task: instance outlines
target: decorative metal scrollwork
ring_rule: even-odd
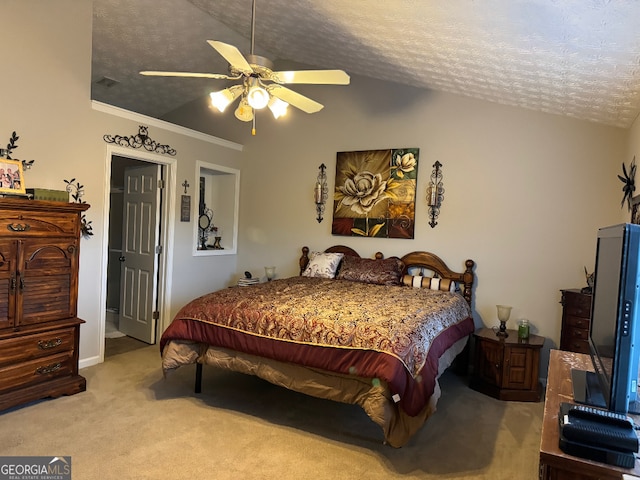
[[[163,145],[148,137],[148,127],[144,126],[139,126],[139,131],[137,135],[132,136],[110,135],[104,135],[103,138],[105,142],[114,144],[125,147],[135,148],[137,149],[142,147],[148,151],[161,154],[167,154],[173,156],[177,154],[176,150],[167,145]]]
[[[316,207],[316,212],[317,218],[318,223],[322,222],[325,209],[325,205],[327,201],[328,195],[327,178],[326,171],[326,167],[323,162],[319,167],[319,171],[316,182],[314,190],[314,200]]]
[[[433,165],[434,168],[430,177],[430,180],[427,191],[427,201],[429,209],[429,224],[433,229],[437,224],[436,218],[437,219],[440,212],[440,208],[444,198],[444,189],[442,181],[443,177],[441,169],[442,165],[438,160]]]

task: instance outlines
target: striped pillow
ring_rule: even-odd
[[[452,292],[456,291],[456,282],[450,279],[422,276],[404,275],[402,279],[403,285],[418,288],[427,288],[433,290],[439,290]]]

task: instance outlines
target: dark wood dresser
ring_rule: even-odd
[[[562,350],[588,354],[589,350],[588,339],[590,322],[591,306],[591,294],[581,293],[580,289],[566,289],[561,291],[562,296],[561,303],[563,307],[560,348]]]
[[[77,317],[78,273],[81,215],[90,205],[84,204],[0,198],[0,410],[43,398],[74,394],[86,390],[86,381],[78,372],[79,328],[84,321]]]

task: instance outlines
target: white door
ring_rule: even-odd
[[[126,167],[125,172],[123,211],[121,285],[119,320],[119,330],[127,335],[151,344],[155,343],[156,331],[156,319],[154,314],[156,302],[158,254],[156,253],[157,239],[159,235],[159,201],[158,174],[160,166],[155,164],[139,167]]]

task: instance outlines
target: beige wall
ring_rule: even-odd
[[[229,284],[246,269],[262,274],[264,265],[276,265],[279,276],[295,275],[300,246],[307,245],[316,250],[338,242],[350,245],[367,257],[378,250],[392,256],[415,250],[432,250],[454,268],[461,268],[466,257],[477,261],[474,311],[477,325],[495,325],[495,303],[507,303],[514,306],[512,319],[528,317],[536,332],[548,338],[546,348],[558,346],[560,327],[559,289],[584,286],[583,266],[592,270],[596,228],[628,218],[620,208],[621,186],[616,176],[640,145],[640,125],[628,131],[505,106],[355,77],[349,87],[297,87],[327,106],[314,116],[291,111],[288,119],[275,123],[265,113],[258,118],[258,136],[250,137],[248,125],[239,122],[227,111],[224,137],[245,144],[244,151],[230,149],[159,126],[150,128],[150,136],[177,149],[177,183],[196,185],[195,160],[202,160],[242,169],[239,248],[237,257],[192,258],[191,253],[192,225],[175,222],[174,260],[170,277],[171,313],[192,296]],[[95,236],[82,242],[79,314],[88,321],[82,328],[80,353],[85,365],[100,358],[101,297],[104,282],[106,171],[104,134],[136,134],[139,119],[118,117],[90,108],[91,3],[80,0],[36,1],[6,0],[0,4],[0,54],[8,61],[0,95],[0,141],[14,130],[21,136],[14,157],[36,158],[36,167],[26,175],[26,185],[60,189],[65,178],[76,177],[85,184]],[[330,232],[330,207],[322,224],[316,223],[312,191],[319,164],[326,163],[332,190],[336,151],[400,147],[420,147],[416,235],[414,241],[333,237]],[[427,226],[425,194],[427,180],[436,159],[443,164],[445,198],[437,228]],[[195,103],[188,113],[196,122],[205,121],[211,110]],[[175,206],[183,189],[175,189],[170,200]]]
[[[239,130],[226,132],[245,145],[245,169],[242,182],[241,235],[238,266],[241,270],[263,271],[263,265],[276,265],[279,276],[295,275],[300,246],[306,245],[317,250],[339,242],[353,247],[367,257],[380,250],[386,255],[400,255],[415,250],[429,250],[439,254],[451,267],[461,269],[467,257],[477,261],[474,310],[477,326],[497,324],[495,304],[512,304],[511,328],[519,318],[529,318],[535,333],[547,337],[541,372],[546,377],[547,350],[559,345],[561,314],[559,289],[585,286],[584,267],[593,271],[597,228],[619,222],[628,215],[620,209],[621,185],[617,178],[622,160],[627,161],[627,131],[577,120],[355,77],[349,87],[309,87],[297,89],[325,103],[325,110],[311,116],[295,111],[287,121],[277,123],[263,113],[258,119],[256,137],[249,136],[249,126],[234,119],[229,111],[226,116]],[[312,191],[320,163],[328,166],[330,190],[334,189],[336,151],[395,147],[420,147],[417,212],[415,240],[389,240],[331,236],[331,206],[321,224],[316,222]],[[435,160],[443,164],[445,196],[437,226],[433,229],[427,224],[426,185]],[[213,113],[206,106],[196,103],[187,115],[200,121]],[[184,122],[187,112],[174,112],[174,118]]]
[[[5,145],[14,130],[19,135],[18,146],[11,157],[18,159],[36,159],[35,167],[25,174],[26,187],[61,189],[65,187],[64,179],[75,178],[85,185],[85,200],[92,206],[87,212],[87,219],[92,221],[94,236],[81,242],[78,315],[88,322],[81,327],[80,359],[82,367],[100,361],[102,352],[101,340],[105,311],[104,294],[106,282],[106,236],[108,205],[108,182],[107,144],[102,140],[105,134],[136,135],[139,125],[150,125],[149,136],[160,143],[170,145],[179,153],[167,161],[174,161],[178,186],[186,179],[192,186],[190,194],[195,195],[197,184],[195,166],[197,159],[237,168],[241,165],[241,151],[204,135],[194,136],[189,132],[136,116],[120,117],[109,111],[93,109],[90,97],[92,3],[84,0],[57,0],[53,2],[33,0],[3,0],[0,4],[0,16],[4,25],[0,32],[0,54],[4,65],[0,93],[0,144]],[[162,314],[170,319],[180,306],[197,294],[225,286],[237,270],[236,257],[192,258],[193,224],[179,222],[179,212],[173,225],[173,236],[168,240],[176,246],[171,253],[173,261],[167,277],[169,303]],[[173,188],[168,199],[172,208],[179,204],[182,188]],[[138,150],[130,149],[132,155],[142,155]]]

